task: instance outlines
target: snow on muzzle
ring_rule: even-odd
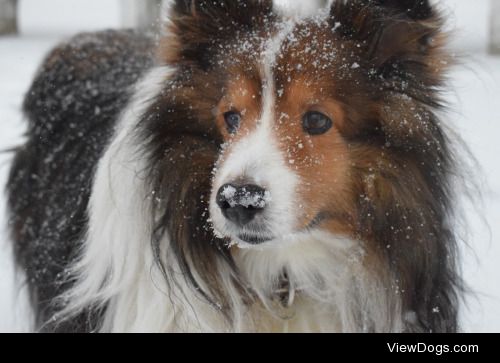
[[[240,186],[233,184],[224,184],[219,190],[217,194],[216,201],[224,217],[236,226],[241,228],[247,225],[254,220],[256,216],[265,210],[271,200],[271,196],[270,192],[259,186],[255,185],[244,185]]]

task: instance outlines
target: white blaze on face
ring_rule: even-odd
[[[216,202],[216,196],[219,189],[225,184],[234,183],[254,184],[263,188],[267,191],[268,202],[264,211],[255,222],[262,231],[264,237],[272,237],[276,239],[289,235],[294,232],[298,216],[298,197],[296,193],[299,178],[290,167],[283,152],[279,147],[279,143],[275,130],[275,115],[276,91],[274,82],[273,67],[283,42],[293,29],[295,25],[291,20],[284,23],[276,36],[267,42],[262,57],[263,68],[264,72],[261,113],[255,129],[249,134],[240,139],[234,144],[229,145],[219,161],[218,166],[215,172],[210,209],[211,217],[215,232],[221,237],[232,238],[234,242],[239,242],[236,237],[243,231],[225,219]],[[254,235],[257,230],[246,230]]]

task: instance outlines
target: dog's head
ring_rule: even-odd
[[[453,292],[455,240],[449,224],[452,198],[451,181],[455,165],[446,134],[434,112],[441,106],[439,92],[448,63],[440,19],[428,0],[335,0],[326,8],[309,17],[288,16],[274,7],[271,0],[178,0],[173,2],[166,36],[161,40],[159,58],[172,72],[163,89],[141,120],[140,126],[149,161],[148,167],[153,193],[154,249],[159,263],[165,260],[163,236],[168,235],[168,258],[175,258],[175,264],[164,263],[167,278],[176,279],[178,265],[184,277],[206,298],[230,311],[228,284],[236,282],[240,291],[259,288],[246,281],[235,257],[239,258],[246,253],[258,255],[264,247],[282,246],[263,256],[295,250],[287,241],[294,241],[309,254],[308,242],[329,243],[339,236],[362,243],[364,251],[363,267],[381,278],[396,278],[385,284],[404,293],[403,310],[416,312],[421,324],[434,330],[441,324],[454,324]],[[249,251],[227,247],[234,243],[241,247],[260,246]],[[287,261],[280,261],[275,273],[286,269]],[[265,276],[279,284],[279,276]],[[422,302],[419,293],[430,298]],[[431,307],[441,307],[438,315]]]
[[[163,57],[185,73],[186,81],[192,89],[183,91],[184,100],[210,127],[222,145],[214,173],[210,205],[210,214],[217,236],[242,244],[258,244],[291,238],[318,229],[329,233],[353,235],[360,232],[360,219],[373,220],[378,212],[393,213],[412,208],[414,189],[429,190],[429,169],[440,156],[441,134],[428,107],[439,103],[435,94],[445,63],[440,47],[439,21],[427,0],[397,1],[367,0],[335,1],[331,8],[319,10],[315,16],[301,18],[289,17],[274,9],[271,1],[212,1],[194,0],[175,2]],[[370,216],[366,209],[378,209]]]

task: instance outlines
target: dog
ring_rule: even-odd
[[[446,51],[446,37],[439,11],[427,0],[337,0],[311,14],[301,16],[277,8],[271,0],[174,0],[170,5],[165,30],[160,37],[135,31],[110,31],[76,36],[49,53],[23,103],[29,126],[26,143],[16,151],[8,186],[11,233],[19,267],[25,269],[38,331],[55,332],[456,332],[462,286],[457,259],[457,238],[453,227],[455,210],[453,180],[457,166],[452,137],[438,115],[443,106],[441,95],[450,59]]]

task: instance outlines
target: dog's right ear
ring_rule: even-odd
[[[238,35],[246,32],[250,32],[270,21],[273,17],[273,0],[175,0],[171,6],[167,31],[167,36],[161,45],[162,51],[162,59],[171,65],[187,64],[197,66],[205,70],[209,68],[215,51]]]
[[[365,50],[365,57],[379,74],[390,76],[396,73],[400,76],[403,74],[414,79],[422,78],[428,75],[424,71],[439,73],[446,59],[438,59],[443,56],[442,48],[445,42],[445,35],[442,29],[442,20],[430,0],[336,0],[332,6],[331,13],[332,25],[338,24],[337,33],[348,39],[358,41],[361,48]]]

